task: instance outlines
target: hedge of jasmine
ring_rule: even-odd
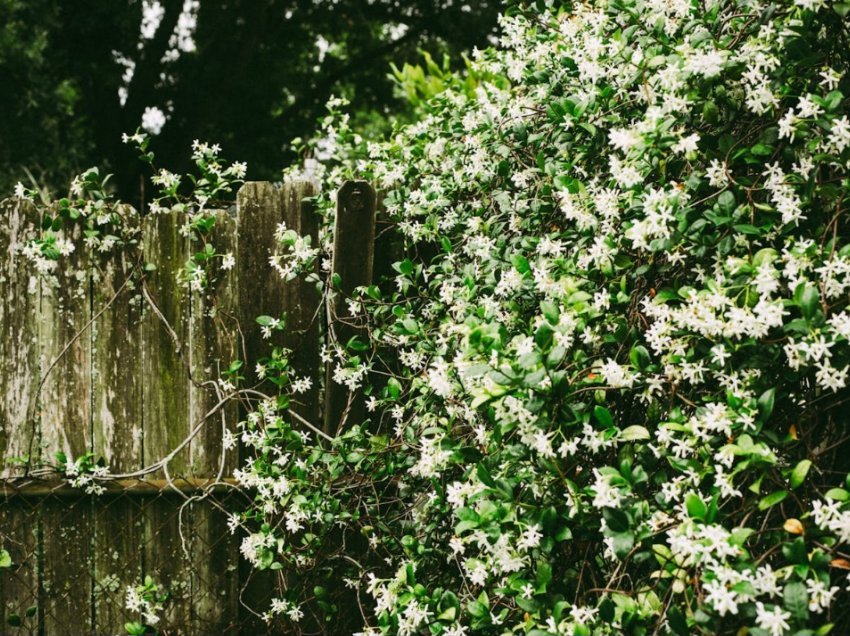
[[[328,354],[339,362],[338,376],[368,394],[368,420],[350,423],[331,449],[294,432],[278,403],[269,402],[247,420],[243,438],[258,449],[257,458],[240,473],[243,483],[261,487],[255,517],[266,523],[244,541],[243,553],[261,567],[323,569],[356,591],[367,634],[741,634],[766,635],[847,633],[850,532],[846,408],[850,348],[848,207],[850,154],[848,4],[821,0],[771,1],[598,0],[522,9],[503,17],[501,44],[473,56],[477,82],[458,81],[430,102],[420,123],[399,130],[387,143],[367,144],[351,132],[337,102],[325,125],[340,159],[324,176],[332,184],[346,174],[374,179],[406,255],[393,265],[396,276],[363,290],[350,304],[370,337],[337,344]],[[270,616],[312,603],[333,610],[333,591],[295,588]],[[285,386],[286,367],[278,354],[263,367]]]

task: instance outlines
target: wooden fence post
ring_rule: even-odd
[[[332,267],[333,278],[339,278],[339,286],[328,308],[328,319],[329,345],[344,349],[351,338],[363,334],[362,329],[358,328],[346,302],[356,288],[371,284],[374,255],[376,193],[367,181],[348,181],[337,191],[337,203],[334,233],[334,249]],[[359,391],[349,391],[347,387],[334,381],[334,364],[333,360],[326,370],[324,427],[326,432],[332,436],[336,435],[344,421],[362,421],[365,411]]]

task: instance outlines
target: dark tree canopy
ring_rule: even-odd
[[[0,177],[0,188],[7,192],[17,180],[28,181],[27,170],[51,190],[61,190],[74,172],[98,164],[122,176],[118,185],[123,195],[137,201],[140,169],[132,153],[121,142],[121,133],[135,131],[147,107],[161,108],[169,119],[152,144],[158,163],[179,170],[184,168],[193,138],[221,142],[228,157],[248,161],[250,179],[275,178],[284,166],[297,159],[290,147],[292,139],[309,135],[332,93],[349,96],[357,113],[382,113],[393,100],[393,86],[388,77],[389,63],[414,62],[422,49],[459,59],[461,53],[485,44],[494,27],[500,2],[493,0],[224,0],[199,4],[190,0],[100,1],[0,0]],[[173,35],[184,27],[187,14],[192,20],[193,51],[180,51]],[[159,26],[145,38],[140,33],[143,15],[157,5]],[[134,67],[131,80],[123,77],[129,64]],[[122,86],[127,91],[124,105],[118,97]]]

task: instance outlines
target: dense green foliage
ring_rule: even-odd
[[[325,178],[370,175],[386,193],[385,206],[408,255],[394,265],[396,276],[366,290],[350,303],[370,338],[335,344],[336,380],[369,393],[369,421],[350,422],[332,449],[305,440],[272,401],[247,420],[243,440],[259,452],[239,477],[260,492],[257,514],[266,524],[243,543],[243,554],[260,567],[296,567],[330,576],[316,600],[326,612],[342,581],[356,589],[369,634],[727,634],[746,627],[755,635],[845,633],[850,626],[846,602],[850,511],[845,414],[850,332],[846,205],[850,152],[847,5],[818,0],[711,2],[619,0],[576,4],[504,19],[502,48],[477,55],[474,72],[491,77],[469,91],[459,78],[429,104],[424,118],[383,144],[363,144],[337,111],[325,124],[338,138],[339,163]],[[279,614],[313,596],[295,586]],[[287,369],[278,356],[266,370],[285,386]]]

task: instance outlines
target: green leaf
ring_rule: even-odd
[[[557,305],[550,301],[544,301],[540,303],[541,312],[550,324],[555,325],[558,323],[560,315],[560,311]]]
[[[801,312],[806,320],[811,320],[819,308],[820,298],[819,292],[816,287],[802,282],[795,290],[794,297],[795,301],[800,308]]]
[[[686,495],[685,500],[686,509],[688,513],[689,517],[700,520],[704,520],[708,512],[708,508],[704,501],[695,493],[691,492]]]
[[[630,521],[628,516],[622,509],[607,507],[602,510],[603,517],[605,520],[608,528],[615,533],[621,533],[630,530]]]
[[[825,493],[825,497],[832,500],[844,502],[850,500],[850,492],[844,489],[840,488],[832,488]]]
[[[764,392],[758,399],[758,406],[759,414],[763,422],[768,420],[774,409],[775,397],[775,388],[771,388]]]
[[[812,461],[806,459],[799,462],[794,468],[791,473],[789,481],[792,489],[795,489],[803,483],[812,464]]]
[[[635,539],[631,533],[626,532],[624,533],[618,533],[613,535],[612,538],[613,547],[615,555],[619,558],[625,558],[634,547]]]
[[[124,625],[125,630],[129,636],[142,636],[146,633],[146,628],[138,622],[129,622]]]
[[[389,379],[387,386],[388,395],[393,399],[397,399],[400,395],[401,391],[401,383],[394,377]]]
[[[783,593],[783,605],[792,615],[792,617],[798,620],[806,620],[808,617],[808,593],[805,584],[799,581],[791,581],[785,587]]]
[[[13,564],[10,553],[4,549],[0,549],[0,568],[10,568]]]
[[[641,345],[634,345],[630,351],[630,360],[633,366],[639,370],[645,369],[650,363],[650,355],[647,349]]]
[[[609,427],[613,426],[613,418],[609,410],[602,406],[598,405],[594,407],[594,416],[597,421],[605,427]]]
[[[680,609],[675,606],[671,606],[667,613],[667,617],[670,628],[676,636],[688,636],[690,633],[687,622]]]
[[[770,494],[761,499],[758,505],[759,510],[766,510],[783,501],[788,495],[788,491],[777,491]]]
[[[650,439],[650,433],[644,426],[638,425],[632,425],[620,431],[619,439],[622,441],[632,441]]]

